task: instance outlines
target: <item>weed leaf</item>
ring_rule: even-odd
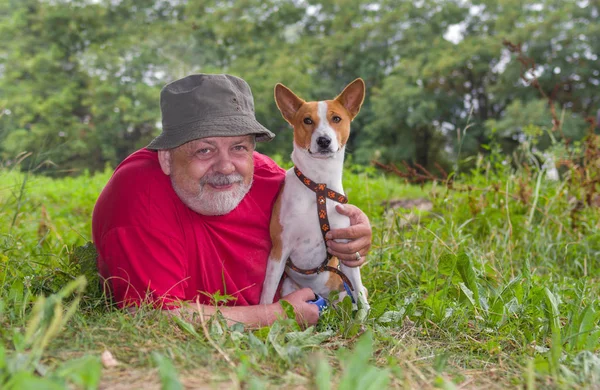
[[[476,306],[475,301],[473,298],[473,291],[470,290],[463,282],[459,283],[459,286],[461,290],[464,294],[467,299],[471,304],[471,305],[474,309]]]
[[[316,389],[321,390],[331,390],[331,369],[327,361],[323,358],[318,358],[316,365],[314,378],[314,382]]]
[[[558,374],[559,362],[562,351],[560,328],[560,321],[559,317],[560,315],[558,307],[558,301],[553,293],[547,288],[544,289],[547,309],[546,313],[550,324],[551,338],[551,347],[549,353],[549,363],[551,372],[556,376]]]
[[[8,390],[37,390],[41,389],[54,390],[64,390],[65,386],[46,378],[42,378],[35,376],[31,373],[23,371],[20,371],[13,376],[10,381],[3,386],[3,389]]]
[[[474,296],[475,302],[479,302],[479,293],[477,284],[476,279],[475,271],[474,271],[472,263],[470,259],[465,253],[458,254],[457,263],[457,268],[465,285],[472,291]]]
[[[268,350],[266,345],[258,338],[252,333],[249,333],[248,338],[248,342],[252,350],[259,353],[260,356],[266,357],[268,354]]]
[[[152,352],[152,358],[156,365],[158,369],[162,387],[163,390],[182,390],[183,386],[178,379],[176,370],[171,360],[167,358],[156,352]]]
[[[362,335],[358,340],[353,351],[347,359],[344,369],[344,373],[340,381],[339,388],[341,390],[361,389],[376,390],[386,388],[389,381],[389,374],[387,370],[382,370],[368,364],[373,351],[373,339],[370,331]]]
[[[171,315],[172,320],[185,332],[199,339],[202,337],[198,334],[193,325],[176,315],[172,316]]]
[[[440,257],[439,262],[438,269],[441,274],[448,276],[452,276],[456,268],[457,258],[454,254],[445,253]]]
[[[378,322],[386,324],[392,323],[397,324],[401,324],[405,314],[405,308],[403,307],[398,311],[388,311],[378,318]]]
[[[65,378],[76,385],[86,389],[96,389],[99,384],[101,376],[102,366],[99,358],[94,356],[85,356],[75,360],[68,361],[61,366],[57,371],[57,376]]]
[[[329,331],[317,333],[312,326],[301,332],[290,332],[286,334],[286,338],[288,342],[297,346],[307,347],[308,346],[317,346],[332,336],[334,332]]]

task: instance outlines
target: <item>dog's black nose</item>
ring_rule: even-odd
[[[331,139],[328,137],[320,137],[317,139],[317,143],[319,147],[324,148],[328,148],[331,143]]]

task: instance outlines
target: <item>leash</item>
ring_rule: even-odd
[[[348,198],[344,195],[330,189],[323,183],[316,183],[308,178],[295,166],[294,171],[299,180],[316,194],[317,206],[317,211],[321,230],[324,242],[326,243],[326,233],[330,230],[330,226],[327,214],[326,204],[326,200],[330,199],[343,204],[348,203]],[[339,275],[345,284],[354,292],[353,286],[348,277],[338,268],[329,266],[328,263],[333,256],[328,252],[326,258],[318,267],[311,269],[302,269],[295,266],[290,257],[285,264],[291,269],[301,274],[307,275],[318,274],[325,271],[333,272]]]

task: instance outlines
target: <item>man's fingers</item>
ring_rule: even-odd
[[[346,243],[328,242],[328,252],[342,261],[351,263],[345,265],[352,266],[358,266],[363,264],[364,260],[361,261],[368,253],[370,248],[370,241],[364,238]],[[361,259],[357,260],[356,253],[360,253]],[[355,264],[356,260],[362,262]]]
[[[349,217],[358,214],[360,214],[360,209],[353,205],[349,204],[343,205],[345,204],[337,204],[336,207],[336,211],[341,214]]]
[[[355,260],[340,260],[345,266],[353,268],[362,266],[366,261],[366,257],[361,257],[361,259],[357,261]]]
[[[346,265],[350,266],[351,267],[363,265],[365,261],[366,251],[358,251],[361,255],[361,259],[357,261],[355,253],[350,254],[346,253],[338,252],[331,250],[330,249],[329,253],[336,257]]]
[[[368,238],[362,237],[355,240],[346,243],[338,242],[331,240],[327,240],[327,245],[328,249],[338,252],[355,255],[356,252],[361,252],[361,255],[363,255],[363,249],[365,256],[370,246],[370,242]]]
[[[336,210],[341,214],[348,216],[350,219],[350,226],[346,228],[334,229],[328,232],[326,236],[327,239],[348,239],[350,240],[366,236],[371,237],[371,227],[367,216],[358,207],[347,204],[345,205],[336,205]]]
[[[288,295],[289,302],[294,307],[296,315],[296,320],[299,324],[304,326],[308,325],[317,324],[319,317],[319,310],[317,306],[313,304],[309,304],[308,301],[316,299],[315,293],[309,288],[303,288]]]
[[[348,217],[349,217],[351,225],[364,224],[369,224],[368,218],[364,212],[357,207],[353,205],[349,204],[343,205],[339,204],[335,206],[337,212]]]
[[[298,289],[299,298],[304,301],[314,300],[316,297],[316,296],[312,289],[308,288],[303,288],[299,290]]]
[[[368,217],[357,207],[353,205],[345,204],[347,205],[336,205],[336,211],[341,214],[349,217],[351,226],[346,228],[334,229],[328,232],[326,236],[327,240],[327,248],[328,252],[335,256],[346,265],[352,267],[356,267],[361,265],[365,262],[364,258],[367,254],[370,248],[372,231]],[[357,260],[356,253],[360,253],[361,259]],[[348,240],[345,242],[337,242],[333,240]]]
[[[296,314],[296,321],[303,326],[315,324],[318,322],[319,316],[319,310],[317,306],[313,304],[309,304],[308,301],[316,299],[315,293],[309,288],[303,288],[289,294],[282,298],[293,306]]]
[[[327,233],[326,238],[329,239],[355,239],[361,237],[369,236],[371,231],[367,225],[353,225],[346,228],[333,229]]]
[[[302,288],[300,289],[295,291],[289,294],[284,297],[282,297],[282,300],[285,300],[291,303],[294,302],[304,302],[306,301],[315,299],[315,293],[309,288]]]
[[[350,204],[336,204],[336,211],[337,211],[341,214],[345,215],[352,218],[352,217],[356,217],[360,216],[364,214],[357,206]]]

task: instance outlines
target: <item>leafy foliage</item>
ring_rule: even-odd
[[[326,2],[285,0],[224,2],[209,0],[199,2],[128,0],[104,2],[81,0],[66,1],[12,0],[0,4],[0,31],[4,43],[0,49],[0,159],[11,165],[22,151],[36,154],[34,166],[41,164],[45,172],[60,174],[104,169],[106,164],[114,166],[135,149],[145,146],[160,131],[159,90],[166,83],[194,72],[237,74],[248,81],[254,92],[257,119],[279,135],[272,143],[261,145],[262,151],[287,155],[291,150],[291,130],[278,113],[273,98],[273,86],[281,81],[306,99],[332,99],[347,83],[359,76],[366,80],[368,93],[360,115],[355,119],[348,147],[358,164],[377,159],[384,163],[404,161],[430,168],[438,163],[447,168],[464,157],[482,153],[491,139],[500,136],[506,153],[513,152],[531,122],[542,128],[549,125],[542,108],[548,101],[530,85],[536,83],[565,114],[564,137],[577,141],[585,134],[583,119],[595,115],[600,103],[596,90],[600,82],[599,11],[597,2],[515,1],[445,1],[427,0],[416,2],[339,0]],[[502,44],[504,39],[519,45],[534,67],[525,70],[518,57]],[[550,145],[547,140],[537,145],[541,150]]]
[[[42,356],[53,338],[57,335],[77,310],[81,295],[86,283],[84,278],[80,277],[67,285],[57,293],[49,296],[37,298],[31,310],[24,334],[15,329],[12,335],[3,334],[3,338],[9,336],[14,346],[14,353],[8,354],[4,346],[0,346],[0,386],[7,389],[34,389],[38,388],[61,389],[68,383],[87,389],[97,389],[100,379],[101,367],[99,358],[89,355],[73,360],[65,362],[51,372],[41,361]],[[67,306],[63,308],[63,300],[76,293],[74,300]],[[35,376],[36,372],[43,377]],[[0,310],[0,318],[4,314]]]
[[[25,0],[0,3],[0,126],[0,183],[0,386],[8,388],[96,388],[118,374],[102,367],[97,355],[108,346],[119,357],[128,376],[141,371],[144,383],[151,367],[164,387],[178,388],[199,380],[247,388],[289,385],[320,388],[443,387],[590,387],[600,379],[599,222],[600,140],[583,120],[598,108],[599,11],[596,2],[392,1],[280,1],[200,2],[127,0],[106,2]],[[368,265],[362,272],[373,308],[365,321],[352,312],[349,298],[327,310],[316,327],[301,330],[291,317],[255,331],[228,325],[222,316],[212,316],[201,330],[182,319],[164,316],[146,307],[131,315],[110,308],[95,280],[93,245],[89,244],[90,218],[95,200],[117,162],[146,143],[159,131],[158,92],[162,84],[190,73],[226,71],[244,77],[254,89],[258,120],[280,134],[274,142],[260,147],[286,166],[292,133],[277,112],[271,95],[274,83],[283,82],[307,99],[330,98],[358,75],[367,81],[369,94],[353,126],[344,180],[349,199],[370,215],[375,235]],[[361,164],[374,158],[384,162],[405,160],[429,168],[436,163],[457,168],[446,181],[415,187]],[[387,208],[391,199],[430,196],[434,209],[426,211]],[[539,90],[530,87],[534,82],[553,100],[561,122],[556,130]],[[501,43],[503,38],[519,45],[535,66],[528,68]],[[548,162],[558,162],[559,180],[550,180]],[[40,173],[76,173],[80,176],[50,179]],[[228,296],[215,295],[214,302],[227,302]]]
[[[498,145],[492,145],[488,156],[477,158],[471,171],[454,177],[452,188],[438,182],[423,188],[403,186],[397,179],[353,165],[349,158],[344,181],[349,197],[370,214],[375,234],[370,263],[362,272],[373,308],[365,321],[355,316],[349,298],[325,312],[317,326],[303,330],[291,319],[281,320],[271,327],[248,331],[238,324],[230,328],[222,316],[211,317],[204,331],[183,320],[165,318],[145,307],[133,317],[112,309],[88,286],[78,307],[70,305],[71,320],[36,357],[77,350],[100,351],[108,346],[129,369],[160,366],[158,380],[174,385],[190,383],[186,371],[209,367],[216,368],[209,378],[220,380],[215,372],[223,372],[243,386],[260,388],[268,384],[313,384],[318,388],[345,387],[406,383],[414,387],[433,386],[451,387],[463,383],[465,369],[483,373],[473,380],[482,386],[534,383],[559,387],[591,384],[600,374],[597,354],[600,338],[597,277],[600,242],[597,230],[600,214],[593,204],[597,190],[588,181],[596,177],[595,136],[590,135],[582,146],[557,142],[550,147],[558,157],[571,159],[558,181],[546,180],[546,168],[535,164],[536,132],[519,150],[520,165],[508,162]],[[85,260],[94,254],[85,237],[70,231],[87,229],[95,197],[109,174],[56,179],[3,171],[3,183],[13,183],[1,194],[7,213],[2,214],[4,240],[0,257],[2,289],[3,358],[6,363],[18,359],[25,338],[11,328],[41,329],[40,335],[54,328],[51,318],[29,326],[39,305],[55,305],[70,294],[60,292],[61,287],[86,271]],[[26,377],[36,383],[46,380],[81,385],[97,383],[98,374],[90,356],[62,363],[52,362],[40,377]],[[432,199],[433,211],[420,213],[418,224],[407,224],[414,210],[385,210],[384,201],[397,197],[423,197],[427,192]],[[39,219],[54,223],[40,236]],[[59,293],[61,298],[38,298],[39,294]],[[59,215],[70,216],[67,223],[58,223]],[[135,352],[143,346],[156,355]],[[50,194],[69,203],[54,201]],[[573,163],[586,160],[584,167]]]

